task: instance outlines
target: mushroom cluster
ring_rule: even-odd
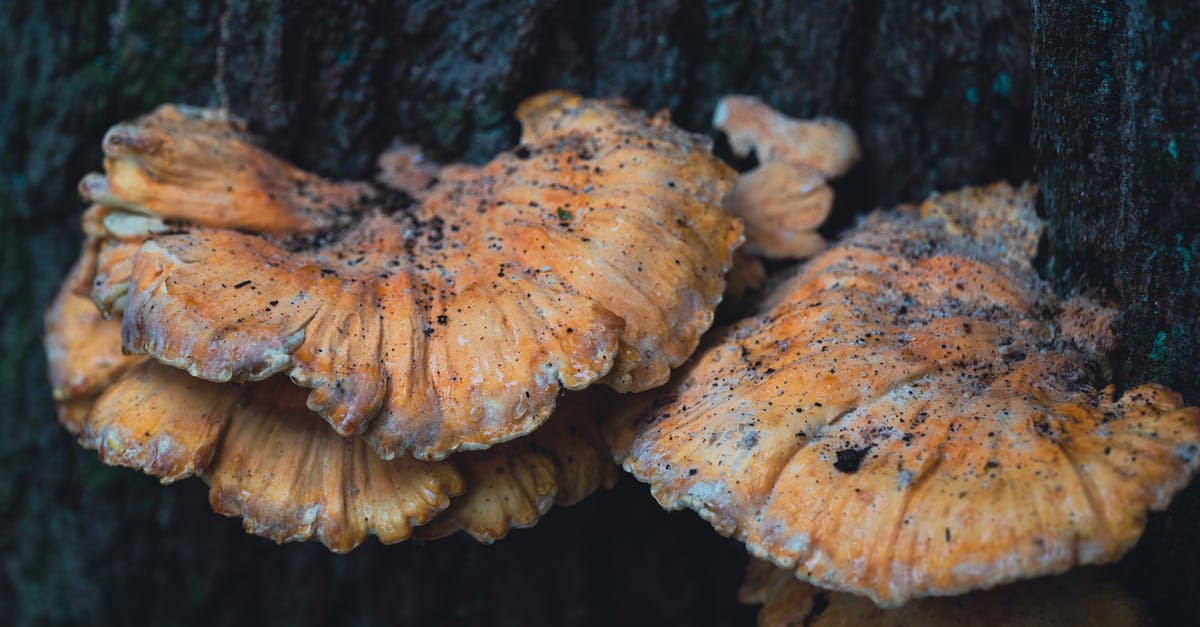
[[[255,145],[242,123],[221,111],[169,106],[110,131],[104,140],[105,172],[83,179],[85,251],[46,316],[47,350],[61,423],[108,463],[141,469],[166,483],[197,474],[210,484],[214,510],[243,518],[247,530],[281,541],[316,538],[337,552],[349,550],[373,533],[385,542],[464,531],[488,543],[614,481],[617,461],[646,484],[664,508],[690,508],[765,562],[752,565],[743,600],[765,603],[764,624],[878,624],[971,619],[1076,621],[1096,614],[1079,600],[1102,597],[1119,625],[1143,622],[1145,611],[1097,574],[1078,574],[1032,590],[1018,585],[949,600],[934,600],[1119,559],[1141,536],[1148,510],[1163,509],[1200,467],[1200,411],[1163,386],[1146,383],[1121,392],[1105,380],[1116,309],[1088,295],[1059,299],[1032,268],[1043,227],[1034,210],[1035,188],[1001,183],[930,196],[925,202],[872,212],[830,248],[816,231],[833,207],[829,180],[846,172],[859,157],[854,133],[840,121],[794,121],[743,95],[723,99],[713,120],[739,156],[755,150],[760,164],[740,177],[711,155],[710,142],[616,101],[589,101],[567,92],[547,92],[520,105],[521,144],[483,166],[435,165],[410,146],[397,146],[380,157],[376,182],[332,182],[283,162]],[[739,295],[770,280],[755,314],[706,336],[723,293]],[[771,278],[762,260],[810,259]],[[1025,598],[1028,616],[1010,610],[1013,595]]]
[[[587,387],[599,382],[624,392],[659,386],[690,355],[711,322],[742,227],[721,205],[734,173],[711,155],[709,140],[675,129],[665,114],[646,116],[617,101],[592,101],[555,91],[527,100],[517,113],[524,127],[520,145],[483,166],[436,166],[404,146],[382,156],[380,182],[333,182],[303,171],[258,148],[242,122],[221,111],[171,106],[110,130],[103,141],[105,173],[86,176],[80,193],[94,205],[84,214],[85,251],[46,316],[47,350],[61,423],[106,462],[140,469],[169,482],[196,474],[210,484],[213,509],[243,518],[246,530],[281,541],[315,538],[337,551],[350,550],[371,533],[388,542],[465,530],[484,542],[533,523],[553,504],[574,503],[615,477],[597,425],[607,400]]]

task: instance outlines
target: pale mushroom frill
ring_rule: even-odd
[[[756,153],[759,165],[738,178],[728,203],[731,212],[744,221],[746,232],[745,253],[773,259],[798,259],[811,257],[825,247],[825,240],[816,230],[826,221],[832,209],[834,194],[827,181],[842,176],[858,161],[860,154],[856,136],[848,125],[833,119],[796,120],[774,110],[758,99],[750,96],[730,95],[721,99],[714,112],[712,125],[726,134],[732,151],[741,158]]]
[[[823,590],[798,579],[789,571],[755,559],[749,566],[739,596],[743,604],[762,605],[757,620],[759,627],[803,626],[808,627],[950,627],[981,625],[992,627],[1148,627],[1151,623],[1147,608],[1112,576],[1101,570],[1076,570],[1068,574],[1014,583],[990,590],[947,598],[919,599],[897,608],[883,609],[867,598],[847,593]]]
[[[918,597],[955,594],[1118,559],[1138,540],[1150,509],[1163,509],[1200,467],[1200,408],[1183,406],[1179,395],[1160,385],[1144,384],[1119,393],[1103,380],[1104,351],[1112,345],[1113,310],[1081,295],[1061,303],[1031,268],[1041,227],[1033,210],[1034,188],[1001,184],[935,196],[923,204],[870,214],[837,245],[814,258],[770,292],[761,313],[717,332],[667,386],[643,395],[616,415],[606,429],[617,458],[667,509],[693,508],[723,534],[738,538],[755,554],[818,586],[863,595],[886,607]]]
[[[641,391],[661,384],[688,357],[711,322],[742,227],[721,205],[735,174],[711,155],[709,140],[677,130],[664,115],[646,116],[617,101],[591,101],[563,91],[530,98],[517,113],[524,127],[521,145],[482,166],[434,167],[402,148],[382,159],[385,184],[333,183],[296,169],[254,146],[241,123],[220,112],[167,106],[133,123],[116,126],[104,139],[106,176],[90,175],[80,186],[85,197],[105,207],[101,221],[109,231],[143,232],[144,242],[112,237],[99,245],[100,262],[93,295],[105,312],[123,311],[123,348],[210,381],[259,380],[278,373],[311,390],[306,403],[343,436],[363,435],[384,459],[407,453],[434,461],[457,451],[482,449],[532,432],[550,415],[561,389],[579,390],[600,381],[620,391]]]

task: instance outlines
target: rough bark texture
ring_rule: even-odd
[[[368,176],[375,156],[394,136],[421,144],[440,158],[481,161],[516,139],[512,110],[520,99],[543,88],[566,87],[591,95],[621,95],[646,108],[669,107],[682,126],[705,131],[715,98],[730,92],[756,93],[792,115],[840,115],[859,131],[866,159],[839,188],[838,224],[847,224],[854,212],[970,182],[1037,177],[1051,223],[1048,274],[1065,289],[1100,286],[1122,300],[1124,349],[1114,368],[1122,384],[1161,379],[1200,403],[1197,307],[1200,303],[1200,172],[1196,118],[1200,69],[1197,9],[1130,3],[1089,5],[987,1],[971,3],[852,0],[718,2],[546,0],[263,2],[82,1],[67,9],[29,0],[0,3],[0,290],[0,614],[19,624],[369,624],[748,624],[753,614],[733,601],[745,554],[690,514],[664,515],[641,486],[630,482],[488,548],[460,538],[426,544],[368,546],[342,558],[311,545],[278,547],[243,534],[236,522],[212,515],[197,482],[165,489],[129,471],[104,467],[54,424],[40,347],[41,312],[80,242],[75,181],[100,165],[99,140],[107,126],[168,101],[230,106],[279,153],[327,176]],[[1199,500],[1194,489],[1172,514],[1155,518],[1150,539],[1125,564],[1161,621],[1200,622]]]
[[[1200,74],[1200,3],[1130,1],[1096,3],[1034,2],[1033,53],[1035,91],[1034,138],[1045,214],[1049,221],[1047,274],[1065,291],[1085,286],[1103,288],[1121,304],[1120,335],[1122,344],[1113,362],[1117,382],[1129,385],[1152,379],[1172,386],[1193,404],[1200,402]],[[1200,624],[1200,486],[1193,485],[1166,515],[1153,518],[1149,534],[1125,564],[1127,577],[1160,615]]]

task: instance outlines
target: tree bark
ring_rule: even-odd
[[[1046,273],[1063,291],[1098,287],[1121,304],[1120,347],[1112,362],[1117,382],[1124,386],[1155,380],[1177,389],[1192,404],[1200,403],[1200,129],[1197,125],[1200,97],[1200,4],[1133,1],[1096,3],[1034,2],[1033,54],[1035,93],[1034,126],[1038,177],[1049,228]],[[1143,542],[1125,563],[1127,578],[1160,615],[1191,625],[1200,621],[1200,541],[1194,533],[1200,520],[1200,486],[1194,484],[1165,515],[1155,516]]]
[[[83,0],[64,10],[25,0],[0,5],[0,203],[0,447],[0,614],[19,624],[209,624],[480,623],[565,624],[749,624],[754,613],[734,601],[745,552],[690,513],[666,515],[633,480],[487,548],[460,537],[426,544],[370,545],[341,557],[309,544],[275,547],[210,512],[199,482],[166,488],[126,470],[106,468],[55,425],[40,344],[42,311],[79,247],[77,179],[100,166],[99,141],[107,127],[169,101],[224,107],[245,118],[272,150],[328,177],[369,177],[375,155],[395,138],[419,144],[439,159],[481,162],[516,141],[515,104],[538,90],[563,87],[594,96],[621,96],[646,109],[669,108],[680,126],[706,132],[714,101],[724,93],[754,93],[793,116],[836,115],[859,132],[865,160],[838,188],[832,232],[851,223],[854,212],[922,197],[933,190],[1005,178],[1038,180],[1050,226],[1046,273],[1062,290],[1101,288],[1122,302],[1122,349],[1113,366],[1122,386],[1156,378],[1200,403],[1197,308],[1200,303],[1200,170],[1195,122],[1200,71],[1196,8],[1134,2],[1077,7],[1065,2],[904,2],[893,0],[583,2],[576,0],[409,2],[394,0],[171,2],[164,0]],[[1188,531],[1200,520],[1200,500],[1193,489],[1171,514],[1154,518],[1150,537],[1124,566],[1161,621],[1200,622],[1200,551]]]

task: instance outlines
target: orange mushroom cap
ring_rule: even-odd
[[[381,189],[355,197],[352,211],[335,201],[346,184],[318,185],[272,161],[214,114],[179,115],[163,109],[116,134],[153,139],[110,143],[106,169],[121,172],[122,184],[84,184],[92,199],[113,206],[134,206],[157,216],[238,229],[180,227],[176,232],[150,234],[132,260],[123,328],[123,346],[210,381],[255,380],[285,372],[298,384],[313,389],[307,403],[343,435],[363,434],[386,459],[408,451],[422,459],[438,459],[458,450],[481,449],[532,431],[550,415],[560,388],[580,389],[600,380],[623,392],[661,385],[694,349],[721,296],[733,249],[741,242],[740,225],[720,206],[733,174],[710,154],[707,140],[672,128],[665,116],[646,117],[617,102],[590,101],[554,91],[522,105],[523,144],[482,167],[446,166],[412,206]],[[162,212],[148,199],[187,196],[190,184],[228,178],[238,193],[218,195],[208,216],[201,205],[211,194],[198,195],[194,212]],[[283,202],[279,211],[295,215],[277,223],[248,220],[263,197]],[[222,148],[219,163],[196,155],[193,146]],[[156,174],[190,168],[206,172],[177,180]],[[417,183],[385,170],[385,178],[403,188]],[[125,301],[96,294],[101,304],[121,305]],[[320,187],[319,203],[305,195]]]
[[[796,120],[777,112],[761,101],[749,96],[731,95],[721,99],[714,112],[713,125],[725,133],[734,153],[742,158],[755,151],[761,165],[739,177],[729,201],[730,210],[744,221],[746,230],[746,251],[769,258],[808,258],[823,249],[826,241],[815,231],[827,218],[832,208],[833,191],[827,184],[828,179],[842,176],[859,158],[859,149],[856,137],[850,127],[839,121],[825,118],[808,121]]]
[[[694,508],[720,532],[744,541],[751,551],[822,587],[851,591],[892,607],[919,596],[948,595],[1117,559],[1138,540],[1149,509],[1163,509],[1200,467],[1200,408],[1184,407],[1178,394],[1152,383],[1117,394],[1098,379],[1102,357],[1093,351],[1111,340],[1061,333],[1059,329],[1099,329],[1067,318],[1104,308],[1081,297],[1065,309],[1032,269],[1033,189],[999,185],[932,199],[944,213],[920,220],[927,207],[872,214],[837,246],[821,254],[776,288],[762,313],[721,331],[667,386],[644,396],[612,421],[609,437],[626,469],[650,484],[654,495],[666,509]]]
[[[1085,625],[1096,627],[1138,627],[1151,625],[1148,609],[1115,579],[1102,570],[1075,570],[1068,574],[1015,583],[997,588],[956,597],[914,600],[898,608],[882,609],[867,598],[842,592],[826,591],[795,578],[791,572],[755,559],[747,568],[746,579],[739,593],[742,603],[762,605],[757,618],[759,627],[793,626],[822,627],[900,627],[904,626],[937,627],[984,625],[991,627],[1071,627]]]
[[[196,225],[226,227],[271,233],[312,232],[336,226],[345,212],[358,210],[378,201],[376,190],[364,183],[333,183],[301,170],[259,148],[242,120],[221,110],[167,104],[131,123],[114,125],[103,138],[105,175],[90,174],[80,182],[80,194],[96,203]]]

